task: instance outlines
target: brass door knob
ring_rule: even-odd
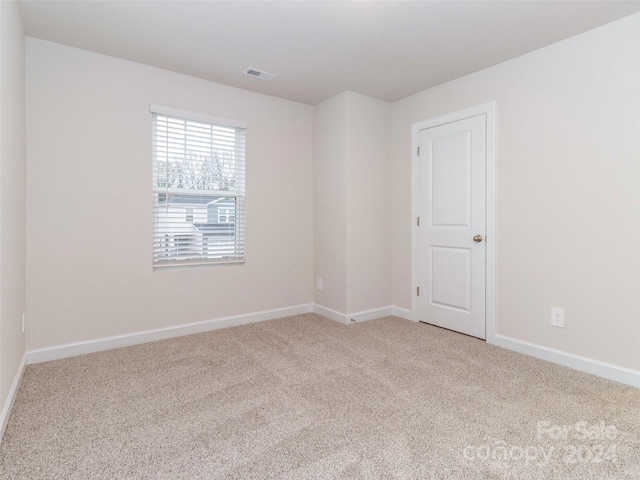
[[[483,238],[481,235],[475,235],[473,238],[474,242],[482,242]]]

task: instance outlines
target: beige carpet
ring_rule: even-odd
[[[0,479],[378,479],[640,479],[640,390],[604,380],[488,345],[482,341],[434,327],[390,317],[347,327],[313,314],[309,314],[30,366],[26,371],[0,451]]]

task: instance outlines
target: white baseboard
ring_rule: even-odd
[[[27,352],[27,364],[39,363],[117,348],[193,334],[269,320],[289,316],[313,312],[313,304],[303,304],[295,306],[221,318],[135,333],[51,347]]]
[[[310,303],[289,307],[233,316],[130,334],[50,347],[26,352],[4,406],[0,415],[0,435],[4,431],[25,365],[60,359],[117,348],[193,334],[219,329],[249,324],[294,315],[313,312],[346,325],[352,324],[392,315],[412,321],[411,311],[400,307],[390,306],[347,314],[316,304]],[[640,371],[606,363],[497,334],[491,343],[504,348],[635,387],[640,389]]]
[[[507,349],[521,353],[580,371],[598,376],[638,388],[640,388],[640,371],[627,368],[572,354],[562,351],[542,346],[496,334],[494,340],[493,344]]]
[[[4,405],[0,413],[0,443],[2,439],[7,426],[10,415],[15,401],[22,377],[24,373],[27,363],[27,354],[25,353],[20,363],[6,400]]]
[[[412,314],[411,310],[402,308],[400,307],[392,306],[392,315],[399,317],[404,319],[413,321]]]
[[[317,314],[338,322],[346,325],[350,323],[347,315],[326,307],[317,304],[313,304],[313,312]]]
[[[384,307],[352,313],[347,315],[348,323],[358,323],[392,315],[392,305]]]
[[[318,304],[313,304],[313,312],[346,325],[354,323],[358,323],[392,315],[407,319],[411,319],[411,311],[392,306],[381,307],[376,309],[366,310],[349,314],[345,314]]]
[[[400,309],[391,306],[358,312],[348,315],[336,311],[316,304],[304,304],[295,306],[228,317],[129,334],[49,347],[42,349],[27,351],[27,364],[32,364],[55,360],[112,349],[209,331],[224,328],[232,327],[300,314],[314,312],[346,325],[374,319],[394,314],[406,318],[408,310]]]

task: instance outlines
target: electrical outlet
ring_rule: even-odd
[[[21,326],[21,331],[24,335],[25,331],[25,314],[24,311],[22,315]]]
[[[552,307],[551,312],[551,325],[562,328],[564,328],[565,319],[564,314],[564,309],[555,307]]]
[[[317,277],[316,282],[316,286],[317,290],[323,290],[323,281],[322,277]]]

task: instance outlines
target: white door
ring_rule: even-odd
[[[473,117],[425,129],[419,131],[419,146],[418,251],[419,273],[418,320],[477,337],[485,339],[486,243],[486,185],[487,129],[486,114]]]

